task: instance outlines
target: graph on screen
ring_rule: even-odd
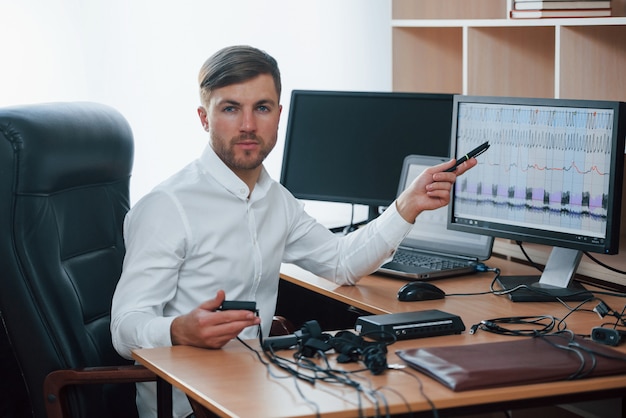
[[[457,134],[458,156],[489,140],[490,150],[479,158],[479,165],[457,180],[455,212],[457,216],[481,220],[497,221],[523,227],[538,227],[554,231],[603,238],[606,232],[607,204],[610,181],[612,132],[614,112],[610,109],[480,103],[462,103],[459,108]]]

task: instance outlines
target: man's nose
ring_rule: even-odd
[[[242,113],[241,130],[244,131],[248,132],[252,131],[256,131],[256,119],[254,113],[255,112],[251,110],[247,110]]]

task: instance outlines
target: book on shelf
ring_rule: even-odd
[[[603,0],[565,1],[556,0],[540,1],[535,0],[533,1],[524,1],[516,0],[514,4],[514,10],[541,10],[564,9],[611,9],[611,4],[610,0]]]
[[[611,17],[611,8],[606,9],[557,9],[549,10],[545,9],[533,10],[516,10],[518,9],[511,10],[511,18],[515,19],[536,18],[565,18],[588,17]]]
[[[577,2],[575,3],[584,2],[591,2],[595,3],[600,2],[605,2],[608,0],[541,0],[544,1],[553,3],[560,2]],[[519,3],[524,3],[540,1],[538,0],[514,0],[514,4]]]

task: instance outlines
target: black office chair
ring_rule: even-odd
[[[109,327],[111,298],[120,274],[124,251],[122,223],[129,206],[129,181],[133,159],[133,136],[127,121],[115,110],[102,104],[86,103],[56,103],[22,106],[0,109],[0,288],[0,311],[8,338],[23,378],[34,417],[136,417],[134,382],[155,380],[155,376],[146,369],[120,357],[112,347]]]

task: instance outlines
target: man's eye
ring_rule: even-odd
[[[231,106],[228,106],[223,109],[224,112],[234,112],[236,110],[235,107]]]
[[[270,110],[269,107],[268,107],[264,105],[258,107],[258,110],[262,112],[268,112]]]

